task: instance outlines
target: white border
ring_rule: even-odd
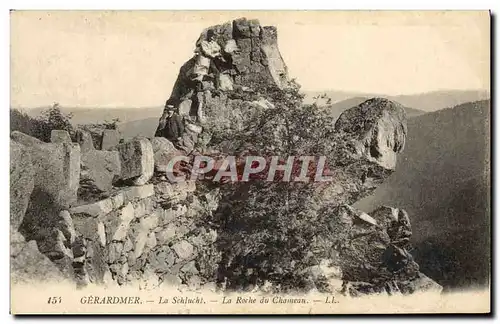
[[[416,10],[464,10],[491,9],[493,13],[498,15],[500,2],[496,0],[453,1],[421,0],[392,1],[386,0],[372,1],[350,0],[342,2],[328,3],[322,0],[293,1],[289,0],[278,3],[272,3],[268,0],[230,1],[211,0],[183,1],[172,1],[166,4],[159,1],[143,0],[134,2],[129,0],[113,1],[96,0],[78,1],[67,1],[62,0],[54,1],[5,1],[1,3],[0,19],[1,53],[1,100],[3,108],[0,120],[0,129],[5,133],[0,138],[2,181],[1,207],[3,211],[2,215],[4,223],[2,227],[3,232],[1,236],[4,244],[2,249],[1,264],[2,303],[1,318],[1,323],[10,323],[14,321],[13,317],[8,314],[10,297],[9,292],[9,242],[8,232],[9,212],[8,204],[9,190],[8,180],[9,158],[9,144],[8,140],[9,120],[8,110],[9,106],[9,48],[9,9],[157,9],[212,9],[239,10],[282,9],[292,10],[297,9],[307,10],[316,9],[359,10],[363,9]],[[193,319],[185,318],[156,318],[159,320],[172,322],[181,321],[234,320],[234,318]],[[104,323],[117,319],[105,318],[85,318],[78,320],[97,324]],[[433,319],[419,318],[418,321],[429,323],[440,323],[452,320],[440,318]],[[52,322],[55,318],[28,318],[25,322],[43,321]],[[142,322],[150,318],[143,317],[139,319],[117,318],[121,321],[126,320]],[[277,320],[287,323],[305,319],[282,318]],[[499,198],[496,193],[492,198],[497,211]],[[498,256],[498,239],[493,250],[496,260]],[[72,318],[57,318],[58,322],[69,322]],[[256,318],[241,318],[240,321],[261,320]],[[388,318],[379,318],[370,320],[381,322],[385,322]],[[494,43],[498,42],[498,34],[494,33]],[[481,320],[468,318],[466,322],[473,322]],[[495,232],[498,233],[498,219],[495,223]],[[404,321],[408,319],[397,318],[389,320]],[[331,320],[331,318],[317,318],[316,320]],[[498,179],[494,179],[494,185],[498,186]],[[498,139],[495,131],[494,138],[496,143]],[[366,320],[355,317],[355,321]],[[493,90],[497,94],[497,85]]]

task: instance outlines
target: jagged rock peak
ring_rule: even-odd
[[[273,26],[262,26],[258,20],[254,19],[239,18],[222,24],[209,27],[203,30],[195,44],[196,48],[193,56],[182,66],[170,97],[166,102],[175,106],[179,106],[186,100],[196,101],[196,94],[203,91],[228,91],[253,89],[252,85],[266,83],[273,84],[281,88],[286,87],[289,80],[287,67],[279,51],[277,41],[277,29]],[[186,110],[196,110],[196,107],[187,104]]]
[[[247,81],[253,81],[256,77],[261,76],[266,81],[275,83],[279,87],[287,86],[288,76],[287,68],[282,58],[278,48],[277,39],[277,28],[273,26],[261,26],[259,20],[253,19],[240,18],[220,25],[211,26],[203,31],[196,43],[197,49],[205,39],[207,41],[210,35],[214,35],[216,41],[219,45],[224,53],[229,54],[236,73],[234,83],[244,86]]]

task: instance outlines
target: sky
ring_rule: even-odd
[[[157,11],[118,12],[90,11],[12,11],[11,16],[11,106],[28,108],[48,105],[58,101],[62,106],[81,107],[139,107],[162,106],[170,94],[180,67],[193,55],[194,44],[203,28],[241,17],[260,19],[261,25],[275,25],[278,29],[278,45],[291,77],[296,78],[304,90],[331,90],[390,95],[411,94],[446,89],[473,90],[490,90],[490,25],[488,12],[360,12],[266,11],[238,12],[224,11],[220,12],[200,11],[181,12]]]

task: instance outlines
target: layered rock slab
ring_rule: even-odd
[[[145,138],[138,138],[131,139],[131,141],[117,145],[116,148],[120,155],[121,163],[121,179],[134,185],[138,186],[146,184],[149,179],[153,176],[154,170],[154,152],[150,141]]]
[[[115,182],[118,181],[121,175],[121,161],[119,152],[115,151],[86,150],[81,157],[81,182],[89,182],[94,187],[101,191],[106,192],[110,190]]]
[[[13,140],[24,145],[30,152],[35,172],[34,182],[35,190],[46,194],[57,204],[64,206],[70,205],[76,201],[80,177],[80,148],[78,144],[72,143],[62,143],[58,144],[52,143],[45,143],[20,132],[15,131],[10,135]]]

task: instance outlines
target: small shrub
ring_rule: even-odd
[[[75,130],[71,123],[72,114],[66,114],[61,111],[61,107],[58,103],[54,103],[50,108],[43,110],[40,116],[35,117],[31,117],[25,113],[15,109],[11,109],[10,120],[11,126],[11,131],[19,131],[39,139],[45,142],[50,142],[51,132],[53,130],[66,130],[73,139]]]

